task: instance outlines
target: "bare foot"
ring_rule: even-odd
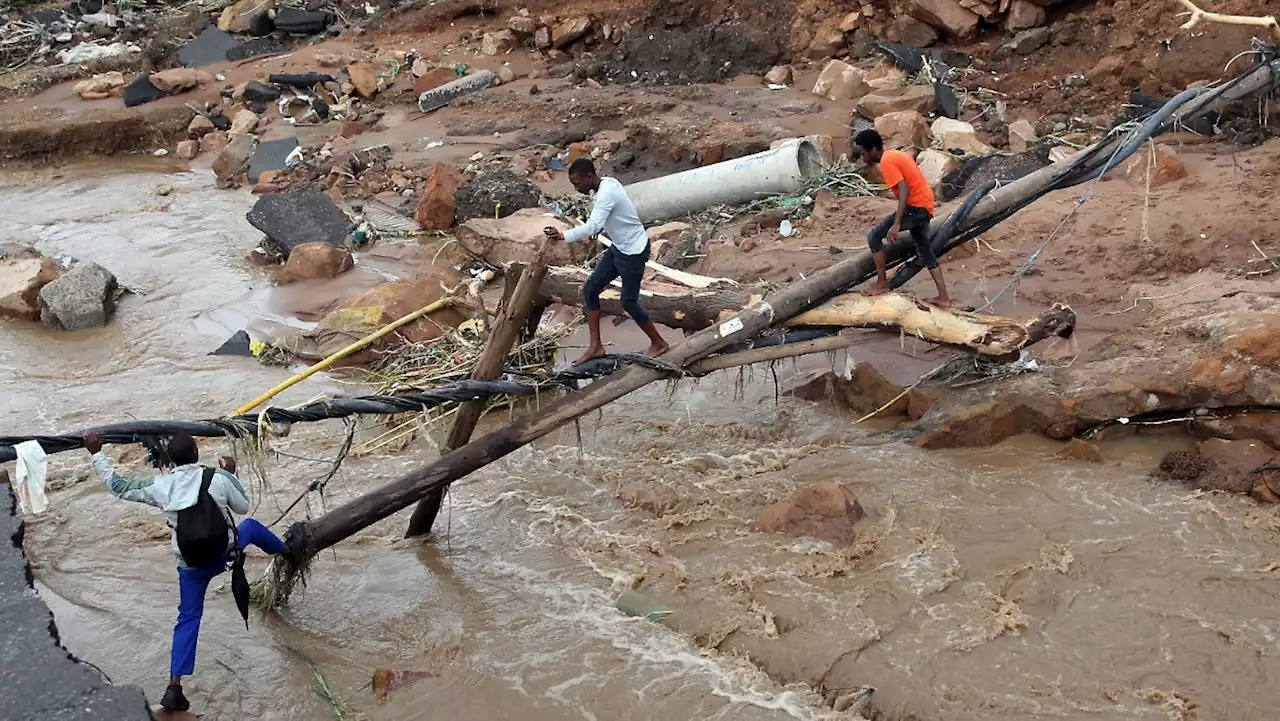
[[[650,357],[657,357],[666,352],[669,348],[668,344],[664,342],[655,342],[646,350],[646,355]]]
[[[573,366],[579,366],[594,359],[601,357],[606,354],[603,346],[595,346],[587,348],[587,351],[574,362]]]
[[[877,282],[860,290],[860,292],[865,295],[872,296],[888,293],[890,289],[886,283]]]
[[[951,307],[952,301],[948,298],[938,297],[930,300],[929,303],[937,307],[946,309]]]

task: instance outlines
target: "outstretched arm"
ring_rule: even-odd
[[[154,496],[151,490],[155,479],[137,480],[125,478],[116,472],[110,459],[102,450],[102,444],[100,436],[94,432],[84,436],[84,446],[92,455],[92,464],[100,479],[112,494],[124,500],[148,504],[159,507],[163,505]]]

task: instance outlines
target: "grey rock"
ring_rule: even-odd
[[[338,246],[342,245],[351,228],[351,222],[326,193],[318,190],[307,190],[290,193],[268,194],[261,197],[245,217],[253,226],[265,234],[286,258],[297,245],[314,242],[323,242]]]
[[[114,275],[94,262],[83,262],[56,280],[44,286],[40,291],[41,320],[45,325],[58,330],[72,331],[105,326],[115,308],[115,300],[118,284]]]
[[[1038,27],[1018,33],[1010,42],[1003,47],[1022,55],[1028,55],[1045,46],[1050,40],[1050,31],[1048,27]]]
[[[252,156],[248,169],[248,176],[250,183],[257,183],[262,173],[271,170],[278,170],[284,168],[286,159],[299,145],[297,138],[291,137],[273,141],[266,141],[259,143]]]

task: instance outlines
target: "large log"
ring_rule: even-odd
[[[536,251],[533,263],[520,269],[514,287],[509,283],[495,320],[489,340],[471,374],[472,380],[494,380],[501,376],[511,349],[522,332],[535,305],[534,301],[547,267],[547,261],[557,241],[547,236]],[[445,452],[454,450],[468,443],[488,403],[487,399],[466,402],[460,405],[453,425],[444,445]],[[430,533],[444,499],[445,487],[440,487],[419,501],[406,531],[406,538],[418,537]]]
[[[701,289],[647,282],[642,286],[640,302],[654,322],[672,328],[688,330],[701,330],[761,299],[764,294],[733,286],[717,285]],[[557,303],[577,307],[582,305],[581,287],[589,276],[589,272],[578,268],[553,267],[546,274],[539,288],[538,301],[544,303]],[[619,286],[611,285],[601,292],[601,311],[606,314],[621,316],[627,315],[621,304]]]
[[[939,344],[972,350],[982,355],[1003,357],[1052,336],[1068,336],[1073,331],[1076,317],[1069,309],[1055,308],[1040,316],[1024,321],[939,308],[899,293],[870,296],[850,292],[834,298],[787,321],[786,327],[830,327],[895,329]],[[761,297],[749,289],[716,286],[701,291],[647,283],[642,292],[642,303],[655,322],[677,328],[699,330],[720,322]],[[575,268],[553,268],[543,278],[539,299],[580,307],[582,298],[569,292],[580,285],[588,273]],[[602,312],[623,316],[618,289],[610,287],[601,294]]]

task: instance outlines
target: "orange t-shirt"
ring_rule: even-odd
[[[897,184],[906,179],[908,187],[907,205],[925,209],[932,218],[935,211],[935,202],[933,192],[918,166],[910,156],[899,150],[885,150],[881,158],[880,165],[885,184],[889,186],[897,197]]]

